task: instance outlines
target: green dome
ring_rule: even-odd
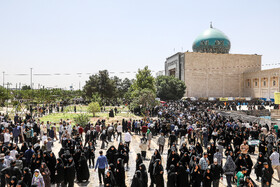
[[[229,53],[231,45],[229,38],[221,31],[215,28],[212,28],[212,24],[209,29],[206,30],[197,37],[193,43],[193,45],[192,47],[194,52],[209,53]]]

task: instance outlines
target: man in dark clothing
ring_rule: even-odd
[[[222,178],[223,174],[223,170],[221,166],[222,165],[219,165],[217,160],[218,159],[214,158],[214,162],[215,163],[211,164],[210,170],[213,177],[213,187],[218,187],[219,185],[219,181],[221,177],[222,180],[223,176]]]
[[[26,164],[29,165],[30,163],[31,158],[34,153],[33,148],[32,150],[32,145],[30,145],[28,150],[25,151],[24,155],[26,159]]]
[[[176,145],[176,140],[177,138],[174,131],[172,131],[172,133],[169,138],[169,144],[171,149],[171,146],[175,143]]]
[[[262,186],[265,187],[270,187],[271,185],[272,177],[274,172],[272,168],[268,166],[268,163],[266,162],[264,162],[264,168],[262,170]]]

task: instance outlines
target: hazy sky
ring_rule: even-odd
[[[136,72],[138,68],[142,68],[147,64],[151,70],[156,72],[164,69],[164,63],[166,58],[175,52],[188,50],[192,52],[192,43],[199,34],[209,27],[209,22],[213,21],[213,26],[223,31],[231,40],[231,53],[252,54],[262,54],[262,64],[280,63],[280,0],[265,1],[261,0],[228,0],[224,1],[218,0],[198,0],[194,1],[180,0],[138,0],[50,0],[0,0],[0,84],[3,85],[2,72],[6,71],[5,82],[11,82],[13,88],[17,83],[30,84],[30,76],[20,76],[14,74],[29,74],[32,67],[34,74],[53,74],[48,76],[33,76],[36,89],[39,82],[47,87],[68,87],[73,84],[74,88],[78,88],[80,80],[82,86],[89,75],[86,73],[95,73],[101,70],[106,69],[121,77],[133,78],[135,73],[119,73],[122,72]],[[71,75],[52,75],[56,73],[63,74],[68,73]],[[280,66],[267,66],[264,68],[280,67]],[[77,73],[83,73],[80,78]]]

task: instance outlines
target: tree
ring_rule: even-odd
[[[121,88],[120,93],[121,91],[121,96],[124,97],[125,93],[127,93],[128,92],[130,87],[131,87],[133,81],[128,79],[129,78],[125,78],[122,82],[121,84]]]
[[[9,99],[9,92],[8,94],[7,89],[3,88],[5,87],[0,86],[0,106],[4,106],[5,101]]]
[[[27,85],[23,85],[25,86],[22,86],[21,90],[30,90],[31,88],[31,87]]]
[[[95,113],[98,112],[102,111],[101,110],[100,106],[98,102],[92,102],[88,105],[88,109],[87,109],[89,113],[92,113],[93,115],[93,117],[95,117]]]
[[[139,69],[137,74],[136,75],[136,80],[134,81],[129,89],[127,94],[132,102],[130,106],[133,111],[136,107],[141,109],[141,113],[147,113],[146,111],[152,108],[156,105],[156,99],[155,101],[156,93],[155,80],[147,66],[143,69],[144,70]]]
[[[184,96],[186,88],[185,83],[177,78],[176,78],[173,76],[159,76],[156,78],[157,96],[158,97],[163,100],[176,100],[180,99]]]
[[[148,66],[145,66],[143,70],[139,69],[138,68],[138,73],[136,75],[136,80],[133,82],[132,87],[133,90],[139,90],[144,89],[146,88],[151,90],[155,93],[156,91],[155,80],[151,73],[151,70],[148,69]]]
[[[154,99],[156,98],[156,94],[151,90],[146,88],[145,89],[137,90],[134,92],[133,93],[133,99],[130,105],[130,109],[140,108],[141,111],[139,112],[144,113],[149,109],[154,107],[159,103]]]
[[[109,74],[107,70],[99,71],[99,73],[91,76],[90,76],[88,81],[86,81],[86,83],[83,89],[84,92],[86,97],[90,99],[92,98],[93,94],[94,94],[98,93],[100,96],[103,102],[104,102],[104,100],[113,98],[114,97],[116,93],[115,90],[115,84],[114,80],[109,78]]]
[[[82,114],[78,114],[78,115],[74,117],[74,121],[78,124],[83,127],[87,127],[86,126],[90,120],[88,114],[80,113]]]

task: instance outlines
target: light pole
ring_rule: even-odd
[[[9,85],[12,85],[12,83],[7,82],[7,105],[6,112],[8,115],[9,101]]]
[[[3,70],[3,89],[4,87],[4,80],[5,72]]]
[[[32,72],[33,68],[30,68],[30,87],[32,90]]]

